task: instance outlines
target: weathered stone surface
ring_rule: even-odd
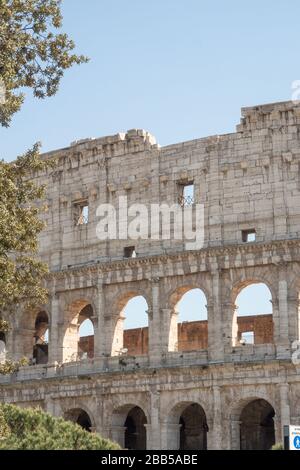
[[[27,406],[40,406],[57,416],[76,415],[69,410],[83,409],[89,415],[91,428],[126,445],[141,446],[144,438],[148,449],[173,449],[192,446],[225,449],[261,445],[271,442],[269,435],[261,437],[257,430],[258,423],[268,427],[272,418],[263,416],[266,400],[275,412],[275,441],[282,440],[282,425],[290,422],[300,424],[300,366],[292,365],[292,342],[299,339],[300,324],[299,305],[300,277],[300,106],[287,101],[243,109],[241,122],[236,133],[198,139],[161,148],[147,131],[131,130],[124,134],[75,142],[70,147],[46,154],[44,158],[58,157],[59,165],[53,173],[34,175],[37,181],[48,184],[46,228],[40,239],[40,256],[49,263],[51,271],[48,282],[50,293],[49,304],[39,308],[50,318],[49,365],[38,365],[22,369],[14,376],[0,377],[0,400]],[[177,203],[178,186],[192,181],[195,186],[195,201],[205,205],[205,244],[202,250],[188,251],[181,240],[99,241],[96,236],[96,208],[102,203],[116,203],[119,196],[127,194],[129,203]],[[206,340],[198,350],[179,351],[176,306],[183,293],[197,286],[206,294],[208,315]],[[254,282],[264,282],[272,293],[273,321],[267,316],[256,321],[248,317],[239,321],[239,332],[255,328],[258,339],[255,345],[240,345],[234,302],[241,289]],[[135,355],[117,355],[128,344],[130,333],[124,343],[123,330],[124,308],[129,299],[142,294],[147,301],[149,324],[147,332],[148,354],[137,354],[146,340],[132,333],[136,346]],[[38,310],[16,313],[12,331],[6,339],[6,347],[15,358],[32,355]],[[83,318],[91,318],[95,327],[93,359],[77,361],[78,343],[78,326]],[[77,226],[74,221],[78,204],[89,205],[89,222]],[[124,259],[124,248],[135,244],[137,258]],[[132,441],[129,418],[136,422],[140,440]],[[243,243],[245,232],[255,229],[256,242]],[[181,326],[181,338],[188,338],[188,327]],[[188,406],[192,404],[200,405],[205,414],[197,407],[194,414]]]

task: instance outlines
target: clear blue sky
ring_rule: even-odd
[[[164,145],[209,135],[233,132],[240,119],[240,107],[291,99],[291,82],[300,78],[300,26],[300,2],[296,0],[271,0],[244,2],[236,0],[219,1],[183,0],[63,0],[64,29],[76,42],[78,51],[92,58],[89,64],[75,67],[66,73],[59,92],[55,97],[44,101],[34,100],[29,94],[21,112],[16,115],[9,129],[0,129],[0,157],[10,160],[27,149],[36,141],[42,141],[44,151],[67,146],[71,141],[83,138],[104,136],[134,128],[145,128],[155,135],[160,144]],[[255,297],[251,291],[241,301],[241,308],[246,314],[255,299],[254,310],[264,314],[270,303],[264,303],[262,288],[258,286]],[[191,313],[190,319],[199,319],[196,295],[184,301]],[[144,309],[143,302],[137,301],[133,307],[137,315],[133,321],[127,320],[127,327],[139,326],[138,312]]]
[[[136,127],[147,129],[156,136],[160,144],[164,145],[208,135],[233,132],[240,116],[240,106],[291,99],[291,82],[300,78],[299,50],[300,46],[300,2],[296,0],[271,0],[244,2],[236,0],[219,1],[183,0],[63,0],[64,28],[75,40],[78,52],[88,55],[91,59],[89,64],[74,68],[66,73],[57,96],[45,101],[33,100],[29,95],[22,110],[14,119],[10,130],[0,129],[1,158],[11,159],[37,141],[42,141],[44,151],[65,146],[75,139],[108,135]]]

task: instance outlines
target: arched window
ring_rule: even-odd
[[[232,335],[233,339],[233,346],[242,346],[246,344],[258,344],[273,343],[273,327],[272,304],[272,297],[269,289],[264,283],[249,283],[249,285],[242,289],[237,296],[235,301],[236,307],[233,318],[233,331]]]
[[[112,355],[133,355],[135,356],[148,354],[148,304],[143,296],[131,296],[130,299],[124,302],[124,307],[122,308],[116,324],[113,342]]]
[[[146,450],[147,446],[147,432],[146,428],[147,422],[147,418],[142,408],[133,404],[128,404],[114,410],[112,418],[112,428],[116,434],[112,437],[123,448],[131,450]]]
[[[128,330],[138,328],[144,328],[148,326],[148,317],[147,313],[148,307],[146,300],[143,296],[135,296],[128,301],[123,311],[125,317],[124,324],[124,330]]]
[[[125,448],[131,450],[146,450],[146,428],[147,420],[145,415],[142,409],[138,407],[133,407],[128,414],[124,424],[125,428]]]
[[[79,300],[70,305],[67,311],[69,315],[70,322],[64,334],[63,345],[63,362],[71,362],[94,357],[94,342],[93,309],[91,304],[83,300]]]
[[[89,318],[86,318],[80,325],[78,333],[79,333],[79,354],[81,359],[88,358],[92,358],[94,355],[94,326],[92,322]]]
[[[170,450],[207,450],[207,434],[209,430],[207,423],[206,413],[200,404],[193,402],[179,402],[171,410],[167,418],[167,448]]]
[[[67,411],[64,416],[65,419],[72,422],[77,424],[82,427],[85,431],[91,432],[92,424],[91,420],[87,412],[79,408],[75,408]]]
[[[260,399],[256,399],[247,404],[242,411],[240,417],[240,450],[270,450],[275,442],[275,437],[274,420],[275,412],[273,408],[266,400]]]
[[[195,403],[188,406],[183,411],[180,417],[179,423],[180,425],[180,450],[207,450],[207,436],[208,428],[206,420],[206,416],[204,411],[202,407],[198,404]]]
[[[43,312],[39,312],[36,318],[35,323],[34,343],[33,350],[33,364],[48,364],[48,352],[49,330],[49,320],[48,316],[46,312],[42,311]]]
[[[5,362],[6,358],[6,337],[4,332],[0,332],[0,364],[4,362]]]
[[[174,309],[171,313],[169,339],[169,351],[189,351],[207,349],[208,345],[208,332],[207,309],[207,301],[204,292],[198,288],[183,288],[185,289],[180,289],[172,296],[175,300],[173,303]]]

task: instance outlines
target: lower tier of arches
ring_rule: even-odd
[[[78,424],[90,432],[96,432],[119,443],[125,449],[202,450],[218,449],[265,450],[282,441],[283,426],[289,424],[300,425],[300,367],[287,361],[275,361],[263,364],[225,364],[206,367],[196,366],[141,370],[125,374],[117,372],[113,373],[64,377],[31,381],[0,384],[0,402],[9,402],[25,407],[40,407],[55,416],[61,416]]]

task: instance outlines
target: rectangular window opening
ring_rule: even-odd
[[[83,201],[74,204],[74,222],[76,226],[79,226],[88,224],[89,218],[89,206],[87,201]]]
[[[244,332],[241,334],[241,338],[240,343],[243,344],[254,344],[254,331],[246,331],[248,332]]]
[[[242,240],[244,243],[248,243],[255,242],[256,240],[256,233],[255,229],[250,229],[248,230],[242,230]]]
[[[188,207],[194,204],[195,200],[194,195],[194,182],[184,184],[180,184],[180,188],[179,203],[182,207]]]
[[[136,258],[137,255],[136,254],[135,247],[133,246],[129,246],[131,247],[125,247],[124,250],[124,257],[127,258]]]

